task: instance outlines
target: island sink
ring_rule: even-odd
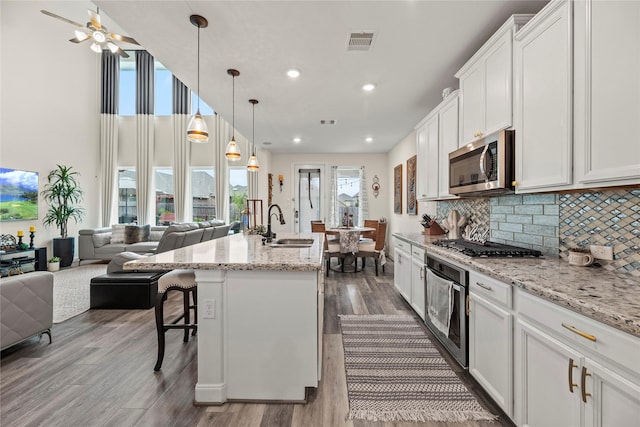
[[[284,238],[282,239],[278,239],[270,245],[273,247],[294,248],[299,247],[309,247],[313,245],[314,239],[296,238]]]

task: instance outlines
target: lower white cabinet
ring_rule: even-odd
[[[411,263],[411,294],[410,303],[415,312],[419,315],[423,321],[425,318],[425,291],[424,250],[416,246],[412,246],[411,256],[412,254]]]
[[[513,387],[512,363],[513,345],[512,335],[513,325],[513,315],[511,311],[511,286],[471,271],[469,277],[469,372],[502,409],[508,416],[512,417]]]
[[[516,290],[516,306],[518,313],[515,330],[514,365],[515,402],[514,419],[519,426],[582,426],[597,427],[638,425],[640,413],[640,374],[637,362],[640,351],[640,340],[595,321]]]
[[[406,301],[411,301],[411,256],[410,252],[411,244],[396,239],[396,243],[394,253],[394,285]]]

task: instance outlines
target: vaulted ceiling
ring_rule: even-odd
[[[197,78],[197,29],[188,21],[191,14],[203,15],[209,22],[208,27],[200,30],[201,97],[228,121],[232,121],[232,81],[226,70],[233,67],[242,73],[235,80],[235,124],[239,132],[250,137],[252,132],[251,97],[260,100],[255,111],[255,141],[260,147],[274,152],[331,153],[386,152],[411,132],[415,124],[440,102],[444,87],[458,87],[454,74],[512,13],[536,13],[547,1],[512,0],[430,1],[197,1],[96,0],[95,4],[186,84],[195,90]],[[350,33],[370,32],[375,35],[369,51],[348,51]],[[302,74],[296,79],[287,78],[286,70],[297,68]],[[374,83],[375,89],[369,93],[362,90],[364,83]],[[321,120],[335,120],[336,124],[320,124]],[[77,19],[82,19],[83,10],[79,10]],[[298,136],[302,142],[292,142]]]

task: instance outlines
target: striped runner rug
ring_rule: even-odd
[[[482,407],[449,366],[414,318],[406,316],[372,315],[340,315],[345,359],[346,378],[349,402],[349,419],[363,419],[373,421],[410,421],[423,422],[432,421],[461,422],[471,420],[493,420],[497,418]]]

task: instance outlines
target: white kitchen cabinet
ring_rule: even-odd
[[[572,98],[573,94],[572,81],[572,2],[567,0],[552,2],[533,18],[515,35],[514,48],[514,127],[516,131],[516,192],[520,193],[569,188],[572,184]]]
[[[460,126],[459,145],[463,145],[478,138],[512,125],[512,42],[514,33],[534,15],[521,14],[511,16],[454,76],[460,80]]]
[[[432,112],[417,126],[417,179],[418,199],[422,201],[437,199],[438,193],[438,167],[439,163],[438,156],[439,118],[437,112]]]
[[[584,0],[574,4],[575,53],[574,74],[574,92],[575,174],[577,188],[636,184],[640,184],[640,144],[635,126],[640,118],[640,51],[638,44],[640,37],[640,1],[600,1]]]
[[[410,303],[415,312],[419,315],[423,321],[425,318],[425,284],[424,275],[425,253],[424,249],[412,245],[411,256],[411,294]]]
[[[459,91],[454,91],[433,110],[429,114],[416,128],[417,133],[418,171],[422,170],[419,180],[418,188],[423,190],[418,192],[421,201],[457,198],[449,193],[449,171],[448,154],[458,148],[458,128],[459,124],[458,119],[458,97]]]
[[[515,331],[514,367],[515,422],[522,426],[636,426],[640,409],[640,368],[637,363],[640,352],[640,339],[529,294],[519,289],[515,289],[515,308],[517,319]]]
[[[406,301],[411,302],[411,245],[407,242],[396,239],[394,254],[394,285]]]
[[[469,276],[469,372],[502,409],[508,416],[512,417],[513,397],[513,315],[511,311],[511,286],[472,271]]]

